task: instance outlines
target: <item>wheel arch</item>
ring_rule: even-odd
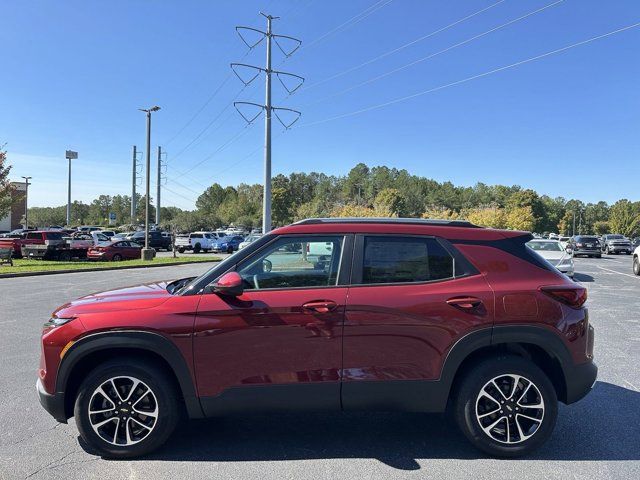
[[[471,333],[460,339],[451,349],[445,360],[440,380],[446,385],[447,400],[455,395],[456,385],[466,372],[483,359],[499,355],[509,354],[518,356],[531,361],[535,364],[548,376],[554,387],[559,400],[566,403],[569,399],[567,383],[567,374],[573,363],[570,353],[559,336],[548,329],[543,327],[524,325],[514,326],[510,325],[482,329]]]
[[[168,374],[180,393],[187,412],[190,418],[203,418],[203,414],[191,373],[184,358],[176,346],[168,339],[159,333],[144,331],[108,331],[88,335],[80,339],[69,348],[62,360],[56,378],[56,392],[64,398],[64,410],[67,418],[72,417],[73,407],[78,388],[88,372],[104,361],[111,359],[116,355],[147,360],[160,365]]]

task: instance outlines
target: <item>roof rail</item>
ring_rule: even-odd
[[[400,218],[378,217],[337,217],[335,218],[309,218],[293,223],[296,225],[323,224],[347,223],[376,224],[382,223],[387,224],[405,224],[420,225],[443,226],[455,227],[476,228],[483,228],[469,222],[462,220],[425,219],[419,218]]]

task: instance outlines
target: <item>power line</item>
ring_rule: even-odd
[[[325,102],[326,100],[340,96],[353,90],[369,84],[393,74],[440,55],[456,48],[470,43],[489,34],[504,28],[559,4],[565,0],[558,0],[545,6],[532,11],[526,14],[511,20],[505,23],[450,46],[446,48],[396,68],[335,93],[304,105],[307,106]]]
[[[174,178],[168,181],[175,181],[175,178],[180,178],[192,171],[202,164],[210,159],[218,153],[233,143],[237,140],[242,136],[247,133],[251,124],[247,125],[224,143],[209,155],[190,167],[190,168],[180,173]]]
[[[164,144],[167,145],[174,141],[198,116],[209,104],[216,96],[219,92],[226,84],[232,76],[230,72],[223,80],[221,84],[217,87],[209,98],[205,102],[192,116],[177,132]]]
[[[363,11],[352,17],[346,21],[317,38],[305,46],[306,50],[312,46],[325,40],[329,37],[345,27],[350,27],[356,24],[376,11],[384,7],[394,0],[380,0],[375,3]]]
[[[300,127],[306,127],[320,124],[343,118],[349,117],[388,106],[408,100],[430,93],[461,84],[480,78],[484,77],[550,56],[580,46],[593,42],[597,40],[617,34],[640,26],[640,22],[609,32],[557,49],[504,66],[443,85],[385,102],[351,112],[339,115],[325,119],[300,125]]]
[[[491,9],[505,2],[507,0],[499,0],[499,1],[464,17],[456,21],[411,41],[368,60],[358,65],[348,68],[348,69],[306,86],[301,89],[301,92],[306,91],[314,87],[325,83],[345,75],[389,56],[434,36]]]

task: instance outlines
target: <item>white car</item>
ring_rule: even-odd
[[[562,247],[566,249],[567,245],[568,245],[571,238],[572,237],[566,236],[560,236],[557,240],[561,243]]]
[[[568,252],[566,250],[558,240],[544,239],[533,239],[527,243],[527,246],[533,250],[545,259],[563,273],[572,278],[574,275],[574,265],[573,256]]]
[[[261,237],[263,235],[257,234],[252,234],[245,238],[245,240],[240,243],[238,249],[242,249]]]
[[[632,261],[633,269],[634,274],[640,276],[640,246],[636,247],[633,253]]]
[[[217,235],[213,232],[198,231],[200,232],[195,232],[185,235],[177,235],[175,241],[175,246],[180,253],[183,253],[187,250],[191,250],[195,253],[202,251],[206,253],[210,251],[217,240]]]

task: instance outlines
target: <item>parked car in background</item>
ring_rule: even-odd
[[[632,245],[630,240],[626,237],[622,235],[618,234],[607,234],[602,236],[601,241],[601,249],[603,253],[609,254],[613,254],[624,253],[630,255],[632,252]]]
[[[574,277],[574,262],[571,254],[566,251],[559,241],[550,239],[534,239],[526,243],[528,244],[526,245],[537,253],[560,271],[570,277]]]
[[[13,258],[22,258],[22,247],[28,245],[45,245],[50,242],[63,242],[64,233],[63,232],[39,230],[30,230],[22,232],[19,237],[10,237],[0,238],[0,248],[7,249],[11,249]]]
[[[223,252],[232,253],[239,249],[239,244],[245,239],[241,236],[226,236],[217,239],[212,245],[212,251],[217,253],[218,252]]]
[[[601,258],[601,248],[600,241],[597,236],[578,235],[571,238],[569,245],[572,251],[574,257],[583,255],[589,257]]]
[[[103,235],[104,235],[110,239],[112,239],[116,234],[116,232],[111,230],[100,230],[97,232]]]
[[[565,248],[569,245],[569,244],[571,237],[567,236],[559,236],[557,240],[560,242],[564,249]]]
[[[367,410],[429,412],[448,412],[471,444],[493,456],[512,457],[528,454],[551,437],[558,413],[572,418],[596,404],[572,412],[557,403],[574,404],[590,392],[598,374],[593,359],[594,332],[585,307],[587,289],[568,279],[525,244],[533,237],[524,232],[478,228],[466,222],[407,219],[312,219],[272,231],[200,276],[97,293],[66,303],[55,311],[42,330],[37,390],[42,406],[61,423],[73,416],[82,441],[99,454],[117,459],[143,455],[161,446],[185,417],[198,418],[262,412]],[[305,259],[305,253],[287,245],[332,242],[331,255],[321,267]],[[564,447],[572,448],[575,443],[571,438]]]
[[[91,260],[116,261],[135,259],[140,259],[142,246],[134,241],[121,240],[123,241],[107,242],[102,242],[95,246],[88,249],[87,258]]]
[[[15,229],[0,235],[0,238],[22,238],[23,234],[30,231],[34,231],[37,229],[32,228],[28,229],[24,229],[20,228],[19,229]]]
[[[244,248],[254,241],[258,239],[263,235],[260,234],[252,234],[248,236],[239,244],[238,249],[239,250]]]
[[[175,245],[179,252],[183,253],[186,251],[192,251],[195,253],[202,251],[206,253],[213,249],[213,243],[218,239],[217,233],[205,231],[199,231],[186,234],[181,234],[176,236]]]
[[[65,237],[70,247],[75,249],[78,248],[83,248],[87,249],[96,245],[102,242],[107,242],[111,239],[97,230],[87,231],[86,232],[78,231],[74,233],[69,237]]]
[[[168,251],[172,249],[172,242],[171,237],[163,236],[161,231],[149,231],[149,247],[159,250],[163,249]],[[126,236],[124,240],[135,242],[144,247],[145,239],[145,235],[144,231],[136,231]]]
[[[78,231],[83,232],[89,232],[102,230],[102,228],[97,226],[79,226],[77,229]]]

